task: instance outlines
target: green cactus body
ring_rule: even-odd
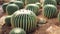
[[[27,0],[18,0],[16,1],[22,1],[25,5],[25,1]]]
[[[58,20],[60,23],[60,11],[58,14]]]
[[[24,7],[24,3],[21,1],[17,1],[13,2],[17,5],[18,5],[19,9],[22,9]]]
[[[9,3],[4,3],[2,6],[3,11],[6,12],[6,8],[8,4]]]
[[[15,11],[19,10],[19,7],[15,4],[9,4],[6,8],[6,13],[9,15],[13,14]]]
[[[7,25],[11,25],[11,16],[6,16],[5,21],[5,22]]]
[[[41,7],[41,3],[37,2],[36,5],[39,5],[37,6]]]
[[[18,11],[13,14],[11,20],[12,27],[19,27],[23,29],[28,32],[29,32],[36,28],[37,23],[35,22],[37,22],[36,17],[36,16],[33,12],[29,10],[22,9]]]
[[[44,9],[43,12],[44,16],[50,18],[54,17],[54,15],[55,17],[57,13],[57,9],[56,6],[52,5],[48,5],[50,4],[46,5],[42,8]]]
[[[8,33],[11,34],[26,34],[26,33],[23,29],[19,28],[14,28]]]
[[[44,4],[43,5],[51,4],[57,6],[57,4],[56,0],[44,0]]]
[[[33,11],[37,16],[39,10],[39,6],[35,4],[28,4],[25,8],[25,9]]]
[[[30,1],[32,0],[27,0],[26,3],[28,4],[37,3],[35,2],[40,2],[40,0],[34,0]]]

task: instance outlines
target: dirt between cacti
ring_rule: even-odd
[[[59,28],[60,23],[58,22],[57,17],[55,18],[47,19],[47,23],[37,27],[33,32],[27,33],[30,34],[48,34],[48,32],[46,30],[52,25],[58,26]],[[0,27],[0,34],[9,34],[9,33],[12,28],[11,26],[8,26],[4,24],[2,27],[1,29]],[[44,18],[42,14],[42,9],[40,9],[40,11],[41,13],[37,16],[38,18],[43,17]],[[0,17],[6,15],[4,12]],[[57,7],[60,12],[60,6],[57,6]],[[2,24],[1,22],[0,25]],[[0,10],[0,12],[1,12],[1,11]]]

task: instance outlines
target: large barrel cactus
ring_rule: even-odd
[[[36,28],[37,23],[35,22],[37,22],[36,17],[36,16],[33,12],[29,10],[22,9],[18,11],[17,11],[12,15],[11,22],[12,27],[19,27],[23,29],[28,32],[29,32]]]
[[[60,23],[60,11],[58,14],[58,20]]]
[[[50,18],[51,18],[57,15],[57,10],[56,6],[52,5],[46,5],[42,8],[44,9],[43,12],[44,16]]]
[[[9,4],[6,8],[6,13],[9,15],[13,14],[15,11],[19,10],[19,7],[15,4]]]
[[[37,3],[35,2],[40,2],[40,0],[27,0],[26,3],[28,4]]]
[[[24,7],[24,3],[21,1],[17,1],[13,2],[17,5],[18,5],[19,9],[22,9]]]
[[[56,0],[44,0],[43,6],[44,5],[51,4],[56,6],[57,4]]]
[[[23,29],[19,28],[14,28],[8,33],[11,34],[26,34],[26,33]]]
[[[6,12],[6,8],[8,4],[9,3],[4,3],[2,6],[3,11]]]
[[[5,19],[5,24],[7,25],[11,25],[11,16],[6,16]]]
[[[36,15],[38,15],[39,7],[38,5],[34,4],[29,4],[27,5],[26,5],[25,9],[33,11]]]

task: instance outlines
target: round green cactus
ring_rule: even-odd
[[[22,9],[18,11],[17,11],[12,15],[11,22],[12,27],[19,27],[23,29],[28,32],[29,32],[36,28],[37,23],[37,19],[35,14],[33,12],[29,10]]]
[[[8,33],[11,34],[26,34],[26,33],[23,29],[19,28],[14,28]]]
[[[60,23],[60,11],[58,14],[58,20]]]
[[[55,15],[56,17],[57,11],[57,7],[53,5],[48,5],[50,4],[46,5],[42,8],[44,9],[43,12],[44,16],[50,18],[54,17]]]
[[[57,4],[56,0],[44,0],[43,6],[49,4],[51,4],[57,6]]]
[[[6,16],[5,21],[6,25],[11,25],[11,16]]]
[[[24,3],[21,1],[17,1],[13,2],[17,5],[18,5],[19,9],[22,9],[24,7]]]
[[[34,4],[29,4],[27,5],[26,5],[25,9],[33,11],[36,15],[38,15],[39,7],[38,5]]]
[[[9,3],[4,3],[2,6],[3,11],[6,12],[6,8],[8,4]]]
[[[9,15],[13,14],[15,11],[19,10],[19,7],[15,4],[9,4],[6,8],[6,13]]]

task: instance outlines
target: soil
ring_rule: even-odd
[[[54,25],[59,26],[60,24],[57,19],[57,17],[49,19],[46,18],[47,20],[47,23],[42,25],[43,26],[38,26],[35,30],[27,34],[48,34],[46,31],[47,28],[49,28],[49,26]],[[0,32],[0,34],[9,34],[9,33],[12,28],[11,26],[6,26],[8,25],[4,24],[1,29]],[[44,18],[46,17],[43,17],[42,12],[41,14],[42,10],[43,9],[40,9],[40,13],[37,17],[39,18],[42,17]],[[60,11],[60,6],[58,4],[57,9],[58,7],[58,11]],[[2,16],[6,14],[4,12]]]

